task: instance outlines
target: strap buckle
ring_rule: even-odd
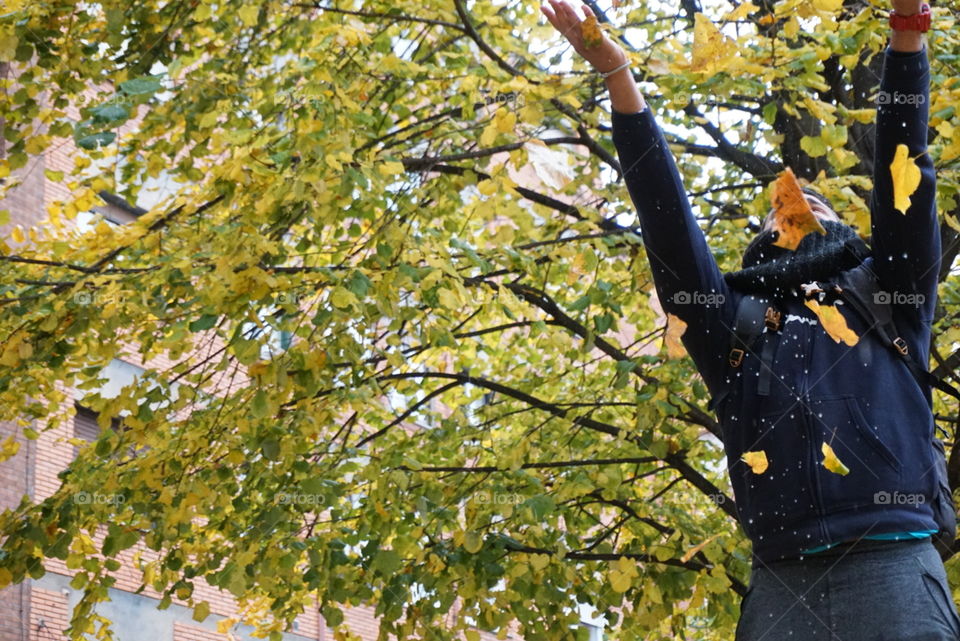
[[[745,354],[745,350],[740,348],[732,348],[729,354],[729,362],[731,367],[735,368],[739,367],[743,360]]]
[[[780,330],[782,313],[774,307],[768,306],[765,312],[764,322],[767,329],[775,332]]]
[[[898,336],[899,337],[894,338],[892,342],[893,344],[900,353],[905,356],[908,354],[908,348],[907,344],[903,338]]]

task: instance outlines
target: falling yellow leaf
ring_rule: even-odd
[[[825,442],[822,445],[821,449],[824,456],[822,463],[826,469],[840,475],[847,475],[850,471],[838,458],[830,445]]]
[[[780,233],[773,245],[794,251],[807,233],[816,231],[826,236],[826,230],[814,214],[792,170],[788,167],[782,172],[775,182],[773,190],[772,203],[774,210],[774,217],[772,229]]]
[[[668,359],[681,358],[687,353],[680,339],[687,327],[687,323],[672,313],[667,313],[667,323],[664,341],[667,349]]]
[[[805,305],[815,313],[819,319],[824,329],[828,334],[832,338],[838,343],[842,341],[849,346],[853,346],[857,343],[859,338],[857,334],[847,326],[846,320],[838,308],[832,305],[820,305],[816,300],[806,300]]]
[[[681,562],[686,563],[694,556],[703,548],[719,535],[718,533],[711,536],[700,543],[686,552],[681,558]]]
[[[903,143],[897,145],[894,158],[890,166],[892,176],[894,197],[894,208],[905,214],[911,203],[910,197],[920,185],[921,173],[914,160],[909,157],[909,148]]]
[[[721,70],[722,66],[736,56],[737,50],[736,44],[731,40],[723,35],[710,19],[698,11],[695,15],[694,38],[690,70],[695,71],[713,73]]]
[[[586,47],[591,48],[599,46],[603,40],[603,35],[599,25],[597,19],[594,15],[591,15],[580,23],[582,37]]]
[[[764,450],[758,451],[749,451],[742,453],[741,460],[751,467],[752,471],[756,474],[762,474],[768,469],[768,461]]]

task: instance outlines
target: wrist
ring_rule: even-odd
[[[908,7],[898,7],[891,11],[888,18],[888,25],[896,32],[915,33],[919,34],[929,30],[931,21],[931,14],[930,5],[923,1],[919,6],[912,4]]]
[[[628,62],[628,58],[624,52],[621,50],[606,57],[602,60],[590,61],[594,71],[599,74],[604,74]]]

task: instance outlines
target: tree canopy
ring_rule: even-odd
[[[102,432],[67,469],[56,493],[30,498],[0,517],[0,585],[42,575],[46,560],[63,559],[86,594],[72,621],[75,637],[99,622],[94,610],[126,550],[143,546],[144,585],[191,604],[198,581],[218,586],[240,598],[263,633],[275,636],[315,597],[329,625],[338,626],[342,604],[375,603],[386,634],[448,640],[456,633],[437,625],[458,597],[457,626],[502,630],[513,622],[525,639],[565,639],[581,602],[595,607],[624,638],[730,639],[749,570],[749,544],[736,522],[716,419],[706,410],[708,395],[689,358],[664,345],[651,276],[610,136],[610,114],[602,80],[568,56],[534,2],[279,2],[11,0],[0,16],[5,190],[32,156],[69,148],[73,171],[47,171],[71,196],[49,204],[46,223],[30,230],[15,225],[0,250],[0,419],[17,422],[28,439],[65,431],[74,398],[99,413]],[[608,31],[621,37],[669,142],[721,269],[730,270],[770,205],[768,185],[787,166],[827,196],[845,219],[868,233],[874,104],[886,35],[884,2],[829,0],[633,3],[593,7]],[[930,152],[937,164],[944,253],[933,365],[943,375],[957,370],[957,278],[949,274],[958,246],[958,38],[949,1],[937,5],[928,39],[932,71]],[[151,205],[133,224],[78,227],[70,221],[100,203],[102,192]],[[97,393],[106,365],[117,358],[144,365],[144,374],[112,398]],[[80,504],[72,497],[91,491],[122,493],[124,501]],[[937,398],[938,414],[956,413],[956,406]],[[3,456],[21,455],[8,439]],[[162,180],[163,197],[147,193]]]

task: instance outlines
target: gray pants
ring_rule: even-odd
[[[901,541],[862,540],[854,544],[845,544],[814,554],[767,564],[754,559],[748,591],[741,604],[741,616],[736,633],[736,641],[826,640],[833,641],[960,641],[960,621],[947,582],[944,566],[930,538]]]

